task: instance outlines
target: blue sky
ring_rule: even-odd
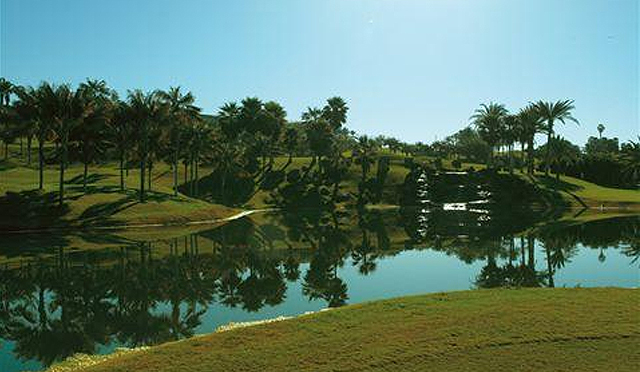
[[[326,0],[229,0],[225,1],[203,0],[0,0],[0,72],[4,77],[21,84],[35,85],[44,80],[77,84],[88,77],[101,78],[122,93],[131,88],[152,89],[180,85],[194,92],[205,112],[213,112],[225,102],[251,96],[282,102],[293,121],[308,106],[322,105],[324,99],[337,94],[345,98],[351,108],[348,126],[361,133],[392,135],[404,140],[430,142],[464,127],[473,111],[481,102],[498,101],[515,111],[531,100],[575,99],[575,114],[582,126],[568,125],[559,130],[562,135],[580,144],[596,132],[597,123],[606,124],[605,134],[628,140],[639,135],[639,0]]]

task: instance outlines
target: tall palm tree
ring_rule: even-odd
[[[139,90],[135,90],[128,93],[128,115],[131,121],[134,125],[133,130],[136,146],[137,153],[140,163],[140,178],[139,199],[143,204],[146,200],[145,189],[145,172],[153,145],[151,142],[160,125],[167,118],[167,106],[163,104],[159,92],[155,91],[149,93],[145,93]]]
[[[14,94],[15,88],[13,84],[4,78],[0,78],[0,137],[4,143],[5,147],[5,161],[8,157],[8,145],[14,141],[18,133],[10,107],[11,96]]]
[[[604,132],[605,128],[605,127],[601,122],[599,125],[598,123],[597,129],[599,133],[599,138],[602,138],[602,133]]]
[[[38,112],[37,91],[30,87],[18,87],[15,91],[15,93],[18,98],[14,105],[16,115],[22,129],[22,133],[27,137],[27,164],[31,165],[31,150],[33,138],[37,135],[38,129]]]
[[[513,146],[517,139],[517,133],[518,119],[516,115],[505,115],[503,121],[504,122],[501,135],[502,139],[502,143],[507,146],[508,160],[508,165],[509,173],[513,175]]]
[[[62,205],[64,200],[64,175],[66,166],[69,141],[71,131],[90,115],[94,112],[94,102],[90,100],[85,91],[81,89],[73,90],[67,85],[61,85],[56,87],[45,83],[42,87],[39,97],[40,111],[40,122],[47,122],[52,124],[56,136],[56,140],[59,145],[60,176],[59,181],[59,204]]]
[[[553,102],[538,101],[535,105],[540,115],[546,123],[547,143],[549,144],[554,134],[554,127],[556,120],[564,124],[568,121],[571,121],[579,125],[578,120],[573,117],[571,113],[574,109],[573,100],[560,100]],[[551,147],[547,146],[545,163],[545,174],[548,176],[550,168],[550,153]]]
[[[344,125],[346,121],[346,117],[348,109],[347,105],[343,98],[335,96],[337,97],[328,98],[326,106],[322,110],[322,114],[325,119],[329,122],[334,131],[340,129]]]
[[[475,125],[482,139],[490,146],[491,150],[489,158],[489,167],[493,167],[493,153],[495,148],[500,142],[504,124],[504,119],[508,112],[504,106],[504,105],[491,102],[488,104],[481,104],[480,108],[476,109],[474,115],[471,116],[472,124]]]
[[[111,120],[109,121],[108,134],[110,141],[115,148],[118,155],[119,162],[120,184],[120,190],[124,191],[126,186],[125,183],[125,167],[128,160],[128,154],[134,142],[134,133],[130,115],[130,110],[126,102],[116,101],[114,106]]]
[[[519,141],[523,144],[527,143],[527,174],[533,174],[534,170],[534,143],[535,135],[544,129],[544,124],[543,120],[535,106],[531,104],[518,112],[518,133]]]
[[[83,190],[86,194],[88,168],[89,164],[94,162],[99,155],[105,150],[106,144],[106,138],[105,134],[108,124],[112,118],[115,108],[115,103],[117,100],[117,94],[109,88],[104,80],[88,80],[81,84],[79,88],[88,100],[92,102],[94,106],[92,113],[85,118],[80,125],[76,127],[72,133],[72,138],[77,141],[82,162],[84,166],[83,171]]]
[[[173,182],[174,196],[177,196],[178,190],[178,160],[181,144],[181,135],[185,126],[192,122],[197,121],[200,117],[200,108],[194,105],[195,99],[191,92],[183,93],[180,87],[172,87],[166,92],[160,92],[161,97],[169,107],[170,122],[168,131],[169,143],[172,154]]]

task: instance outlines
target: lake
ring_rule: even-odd
[[[330,307],[413,294],[494,287],[582,287],[603,286],[638,287],[640,280],[640,216],[615,216],[583,214],[564,220],[529,210],[498,211],[454,204],[433,208],[406,208],[335,212],[259,213],[223,225],[122,231],[78,231],[62,233],[0,235],[0,371],[38,370],[76,353],[108,353],[119,347],[149,345],[214,331],[219,326],[231,323],[295,315]]]

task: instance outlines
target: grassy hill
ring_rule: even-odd
[[[348,370],[369,371],[423,371],[427,370],[472,371],[635,371],[640,363],[640,325],[637,314],[640,292],[636,289],[595,288],[591,289],[559,289],[479,290],[408,297],[350,306],[287,320],[215,333],[132,352],[126,352],[114,357],[78,358],[53,367],[49,371],[122,372],[126,371],[183,372],[206,371],[338,371]]]

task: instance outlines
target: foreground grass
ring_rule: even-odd
[[[430,370],[463,371],[604,371],[636,371],[640,365],[640,321],[638,314],[640,291],[631,289],[597,288],[585,289],[480,290],[409,297],[356,305],[285,321],[207,335],[118,356],[86,368],[60,365],[51,370],[184,372],[203,371],[421,371]]]

